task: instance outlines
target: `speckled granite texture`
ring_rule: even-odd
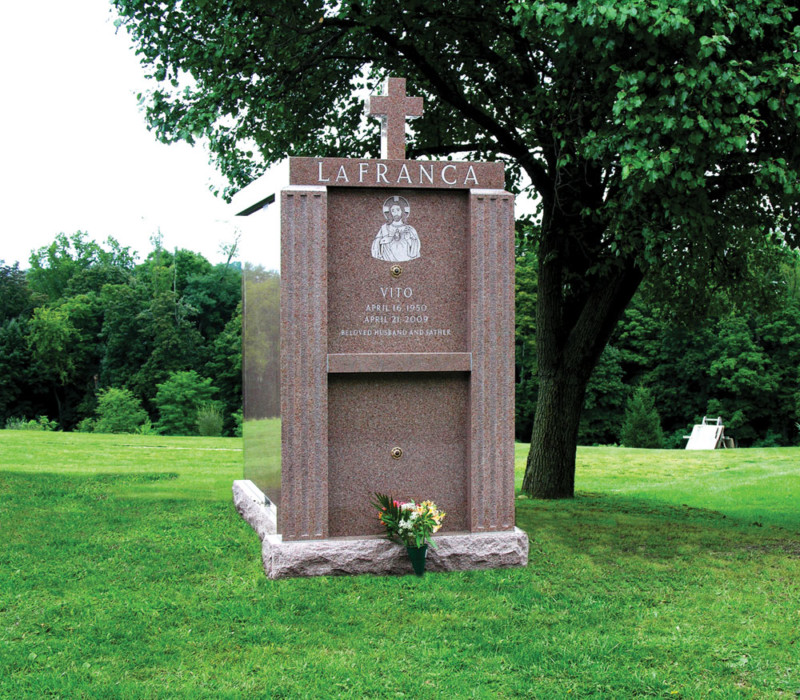
[[[472,190],[470,194],[470,289],[470,349],[473,361],[470,377],[470,417],[468,470],[469,530],[473,532],[511,529],[514,525],[514,238],[513,196],[503,191]]]
[[[362,574],[385,575],[401,575],[414,573],[404,547],[383,538],[347,538],[297,542],[284,542],[280,535],[267,535],[262,542],[262,557],[266,574],[271,579],[325,575],[353,575]],[[426,572],[438,572],[515,567],[527,565],[529,544],[527,535],[519,529],[503,532],[436,535],[437,548],[428,548]]]
[[[370,353],[459,353],[468,352],[469,223],[469,197],[466,191],[330,188],[328,197],[327,322],[327,352],[333,354]],[[420,242],[418,258],[396,263],[372,258],[372,243],[386,221],[383,210],[386,200],[393,201],[394,195],[407,202],[409,211],[404,220],[416,230]],[[395,264],[402,270],[397,278],[391,275]]]
[[[379,537],[380,529],[370,502],[377,491],[402,499],[432,499],[448,513],[435,550],[429,551],[429,571],[521,566],[527,563],[528,539],[514,524],[514,199],[505,190],[502,163],[404,160],[405,117],[421,113],[421,100],[406,95],[404,79],[391,79],[387,94],[373,99],[372,112],[385,122],[383,159],[290,158],[288,186],[281,191],[281,501],[277,507],[278,536],[272,516],[259,512],[258,497],[248,486],[234,487],[236,507],[262,538],[265,570],[271,578],[328,574],[409,573],[411,569],[404,549]]]
[[[330,187],[397,187],[451,189],[503,189],[505,184],[503,163],[493,163],[442,161],[386,160],[328,158],[313,158],[291,157],[289,161],[290,185],[316,185]]]
[[[248,522],[262,540],[269,535],[275,535],[277,531],[277,519],[275,506],[268,503],[264,494],[251,480],[235,480],[232,487],[234,505],[244,520]]]
[[[326,537],[328,533],[327,402],[327,346],[325,330],[327,326],[327,306],[325,302],[327,285],[326,251],[327,247],[327,192],[325,187],[295,187],[283,189],[281,203],[282,244],[281,249],[281,427],[282,431],[281,500],[278,513],[280,531],[286,539],[313,539]]]
[[[284,541],[281,535],[275,534],[274,510],[264,503],[263,493],[250,481],[238,480],[233,483],[234,503],[242,518],[255,530],[262,542],[262,558],[266,575],[272,579],[324,575],[355,575],[359,574],[400,575],[413,573],[405,548],[380,536],[329,538],[321,540],[295,541]],[[432,572],[501,568],[525,566],[528,560],[529,542],[527,535],[517,527],[512,530],[499,532],[438,534],[435,537],[437,548],[429,547],[426,570]]]
[[[368,98],[367,107],[367,112],[371,116],[380,118],[382,124],[381,133],[381,158],[405,159],[405,133],[406,119],[422,116],[423,110],[423,98],[406,96],[406,78],[389,77],[386,82],[384,95],[374,95]]]
[[[432,500],[446,512],[444,531],[468,531],[467,476],[467,445],[469,378],[468,373],[403,373],[329,375],[329,536],[347,536],[381,534],[381,527],[370,504],[375,492],[387,493],[401,500]],[[396,446],[404,452],[399,459],[392,458],[391,451]]]

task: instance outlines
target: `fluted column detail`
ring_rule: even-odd
[[[325,187],[294,187],[283,189],[281,203],[282,236],[281,243],[281,374],[282,486],[280,514],[281,532],[285,541],[324,538],[328,533],[328,472],[327,394],[327,191]]]
[[[470,350],[472,354],[472,370],[470,384],[469,484],[468,495],[470,531],[511,530],[514,526],[514,241],[513,195],[501,190],[470,190]]]

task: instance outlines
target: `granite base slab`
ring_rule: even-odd
[[[326,575],[357,575],[361,574],[392,575],[412,574],[413,570],[404,547],[380,537],[346,537],[317,540],[284,541],[281,535],[276,534],[266,501],[251,481],[236,481],[233,486],[235,504],[240,514],[262,538],[262,558],[267,576],[272,579]],[[429,548],[426,571],[433,572],[491,569],[523,566],[527,565],[529,542],[526,533],[516,527],[509,531],[447,534],[435,536],[436,548]]]
[[[251,480],[235,480],[232,488],[234,505],[242,517],[256,532],[262,541],[265,536],[277,533],[277,512],[275,507],[258,487]]]

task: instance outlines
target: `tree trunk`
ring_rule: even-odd
[[[563,366],[553,374],[539,377],[539,389],[531,440],[522,489],[532,497],[549,499],[560,498],[572,498],[574,494],[575,460],[578,429],[586,388],[588,382],[568,371]]]
[[[536,498],[572,498],[574,494],[575,464],[578,430],[587,385],[598,360],[622,314],[642,280],[643,275],[633,259],[615,266],[609,266],[604,273],[584,277],[584,283],[574,291],[564,281],[571,262],[570,257],[562,248],[565,235],[553,235],[554,226],[550,234],[543,237],[539,253],[540,258],[537,299],[537,347],[539,390],[529,453],[523,483],[523,491]]]
[[[56,401],[57,406],[58,420],[59,426],[63,431],[63,412],[62,403],[58,394],[57,386],[55,384],[53,387],[54,396]]]

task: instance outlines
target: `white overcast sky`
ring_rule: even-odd
[[[147,129],[135,95],[148,87],[126,32],[116,32],[107,0],[7,2],[0,14],[0,63],[2,74],[0,185],[0,260],[26,268],[31,251],[49,244],[56,234],[85,231],[91,239],[101,242],[111,235],[144,257],[151,250],[150,237],[160,229],[167,248],[189,248],[218,263],[220,246],[233,240],[236,226],[247,228],[242,219],[233,217],[229,206],[209,192],[210,183],[224,184],[202,147],[183,144],[162,145]]]

